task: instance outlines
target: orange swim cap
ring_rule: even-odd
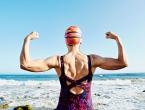
[[[80,43],[80,39],[82,35],[82,33],[79,27],[75,26],[71,26],[66,30],[65,34],[66,42],[67,45],[71,45],[78,44]]]

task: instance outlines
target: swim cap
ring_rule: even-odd
[[[66,30],[65,34],[66,42],[67,45],[70,45],[79,44],[81,40],[80,39],[82,35],[82,33],[79,27],[75,26],[71,26]]]

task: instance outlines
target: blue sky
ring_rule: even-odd
[[[74,1],[66,0],[1,0],[0,3],[0,73],[22,73],[26,72],[20,69],[19,68],[19,57],[21,50],[24,37],[29,33],[33,31],[39,32],[40,38],[36,40],[31,42],[30,49],[31,58],[36,59],[43,58],[54,55],[60,55],[64,54],[67,50],[65,46],[64,39],[64,32],[67,27],[71,25],[77,25],[82,29],[83,33],[83,43],[80,50],[87,54],[91,54],[94,53],[102,56],[113,57],[117,57],[117,46],[115,41],[105,39],[105,32],[110,31],[117,33],[121,38],[125,48],[129,63],[129,67],[122,70],[112,71],[107,71],[99,69],[96,70],[96,73],[102,73],[110,72],[108,73],[117,72],[144,72],[145,70],[145,21],[145,0],[72,0]],[[46,73],[51,73],[55,71],[51,71]]]

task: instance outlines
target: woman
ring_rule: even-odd
[[[33,72],[43,72],[49,70],[53,68],[55,69],[60,81],[61,87],[60,95],[58,103],[56,110],[93,110],[91,94],[91,85],[93,74],[94,73],[96,68],[99,67],[103,69],[110,70],[115,70],[123,68],[127,66],[126,56],[121,42],[119,36],[116,35],[110,32],[106,32],[106,38],[115,40],[118,46],[118,58],[105,58],[94,54],[88,55],[86,55],[80,52],[80,45],[82,42],[82,33],[79,27],[75,26],[71,26],[66,30],[65,34],[65,38],[67,49],[68,47],[68,52],[62,56],[57,55],[55,56],[49,57],[45,59],[35,60],[31,60],[29,56],[29,46],[30,40],[32,40],[38,38],[38,33],[34,32],[30,33],[24,40],[24,42],[22,50],[20,57],[20,67],[25,70]]]

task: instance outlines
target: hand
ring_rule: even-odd
[[[38,32],[32,32],[28,35],[27,35],[26,39],[33,40],[39,38],[39,36]]]
[[[111,32],[107,32],[106,35],[107,40],[108,39],[112,39],[117,40],[119,39],[119,36]]]

